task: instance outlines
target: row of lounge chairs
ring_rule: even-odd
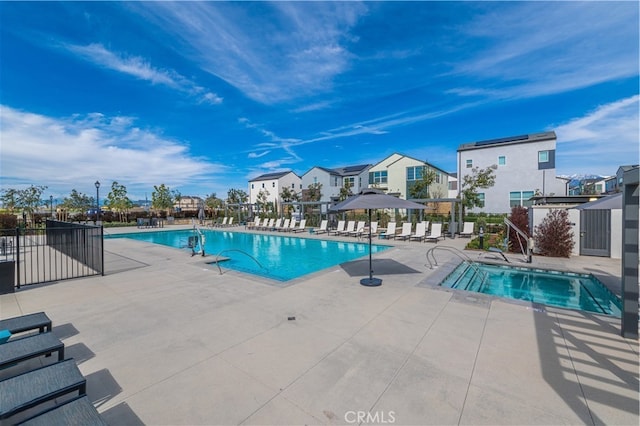
[[[107,425],[86,395],[86,380],[72,358],[64,359],[64,345],[52,332],[52,322],[44,312],[40,312],[12,318],[0,320],[0,368],[3,377],[0,381],[0,424],[41,425],[73,424],[94,425]],[[24,372],[24,368],[15,367],[29,360],[43,356],[48,357],[57,352],[57,362]],[[12,368],[23,372],[11,375]],[[51,406],[53,400],[57,400],[55,405]]]
[[[233,222],[235,221],[233,216],[229,217],[224,216],[220,222],[213,222],[210,226],[215,228],[224,227],[228,227],[237,226],[237,224]]]
[[[299,223],[294,219],[286,218],[274,219],[276,218],[267,218],[261,219],[257,218],[255,222],[247,224],[247,229],[250,229],[266,231],[271,231],[290,232],[297,233],[306,231],[306,219],[302,219]]]
[[[414,241],[433,241],[437,243],[440,240],[445,238],[442,232],[442,224],[438,223],[432,225],[429,233],[429,221],[418,222],[414,233],[412,229],[413,227],[411,222],[404,223],[399,233],[396,222],[389,222],[386,229],[382,230],[378,233],[378,226],[377,222],[371,222],[371,231],[372,235],[378,234],[379,239],[394,239]],[[356,225],[356,221],[339,221],[335,229],[326,230],[326,221],[323,221],[320,228],[316,233],[327,232],[328,235],[347,236],[355,236],[359,237],[368,233],[369,230],[364,221],[359,221]]]

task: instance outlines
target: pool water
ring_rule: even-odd
[[[570,309],[592,312],[620,317],[621,313],[621,301],[608,289],[592,275],[588,274],[569,273],[547,270],[514,267],[463,262],[439,285],[447,287],[482,293],[502,297]]]
[[[221,267],[261,276],[278,281],[287,281],[368,255],[368,243],[358,242],[344,242],[305,238],[300,236],[272,235],[239,232],[202,230],[205,240],[204,248],[208,260],[213,262],[218,254],[222,252],[221,257],[230,258],[220,263]],[[196,235],[192,229],[181,231],[165,231],[138,233],[110,235],[109,238],[128,238],[183,249],[190,254],[189,238]],[[372,245],[371,249],[374,254],[390,247],[382,245]],[[197,245],[194,250],[199,251],[201,246]]]

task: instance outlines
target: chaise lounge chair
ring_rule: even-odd
[[[355,231],[355,226],[356,222],[354,221],[348,221],[346,228],[341,233],[340,231],[338,235],[349,235],[350,233]]]
[[[340,220],[342,221],[338,221],[338,223],[336,229],[332,230],[328,230],[328,235],[338,235],[342,232],[344,232],[345,226],[346,221]]]
[[[437,243],[440,238],[444,239],[444,236],[441,231],[442,231],[442,224],[440,223],[434,223],[432,226],[431,232],[427,237],[426,235],[425,241],[434,241]]]
[[[0,320],[0,330],[8,330],[11,334],[15,334],[27,331],[38,329],[40,333],[49,332],[52,330],[52,322],[44,312],[40,312],[11,318]]]
[[[349,236],[360,237],[364,231],[365,225],[366,227],[366,222],[364,221],[358,221],[357,225],[355,227],[354,231],[349,232],[348,234]]]
[[[107,426],[107,424],[86,395],[81,395],[47,410],[26,419],[17,424],[20,426],[39,426],[62,425],[70,425],[74,424],[78,425]]]
[[[56,337],[51,332],[36,334],[21,338],[12,340],[2,344],[0,352],[0,369],[10,366],[14,364],[44,355],[48,355],[54,352],[58,352],[58,361],[64,360],[64,344]]]
[[[383,239],[387,239],[394,238],[395,240],[396,232],[396,222],[389,222],[387,226],[386,231],[379,234],[379,238]]]
[[[306,219],[302,219],[300,222],[298,227],[292,229],[292,230],[294,233],[303,232],[306,230]],[[322,221],[325,222],[325,232],[326,230],[326,221]]]
[[[410,240],[424,241],[424,240],[426,236],[426,222],[418,222],[416,226],[416,231],[410,236],[409,240],[412,241]]]
[[[464,222],[463,229],[460,233],[460,237],[466,237],[470,238],[473,234],[474,230],[474,223],[472,222]]]
[[[61,396],[76,391],[81,395],[86,395],[86,380],[82,375],[73,359],[69,359],[43,367],[0,381],[0,420],[8,419],[16,414],[34,407],[45,402],[53,400]]]
[[[322,220],[319,228],[315,230],[314,231],[315,234],[320,234],[327,233],[328,231],[327,227],[328,225],[328,220]]]
[[[402,229],[400,234],[396,236],[398,237],[396,238],[401,238],[402,240],[406,240],[412,236],[412,223],[410,222],[405,222],[407,223],[403,223]]]

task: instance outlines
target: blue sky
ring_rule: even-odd
[[[65,197],[74,189],[92,196],[96,179],[102,181],[105,193],[113,180],[125,185],[132,199],[150,197],[154,185],[163,183],[185,195],[226,195],[229,188],[247,189],[248,180],[263,173],[290,169],[301,175],[314,166],[335,167],[378,162],[395,151],[426,161],[455,173],[457,148],[461,143],[552,130],[557,133],[557,173],[614,175],[619,165],[639,162],[639,7],[636,1],[624,2],[132,2],[0,2],[0,134],[1,188],[48,185],[45,196]]]

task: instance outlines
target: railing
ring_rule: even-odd
[[[447,251],[454,254],[460,258],[469,265],[469,267],[473,268],[475,272],[474,275],[478,274],[482,276],[481,287],[488,278],[487,274],[479,269],[479,268],[470,257],[458,249],[454,247],[446,246],[436,246],[429,249],[426,254],[426,258],[430,269],[434,269],[434,266],[438,266],[434,251],[439,250]],[[433,264],[430,259],[429,254],[433,260]]]
[[[509,235],[509,228],[513,228],[518,236],[518,240],[520,247],[522,253],[527,263],[532,263],[532,252],[533,244],[532,239],[528,236],[507,218],[504,218],[504,222],[507,226],[507,235]],[[522,244],[521,236],[526,243],[526,251]]]
[[[255,261],[258,266],[268,272],[269,270],[262,265],[256,258],[242,250],[238,249],[225,249],[218,253],[216,256],[215,262],[219,270],[219,274],[222,275],[222,270],[220,266],[220,257],[223,253],[232,252],[238,252],[243,254],[249,257]]]
[[[1,277],[3,292],[8,289],[13,292],[13,287],[19,288],[23,285],[42,283],[95,275],[104,275],[103,227],[76,224],[47,220],[45,228],[22,228],[0,231],[0,260],[3,264],[3,273]]]

